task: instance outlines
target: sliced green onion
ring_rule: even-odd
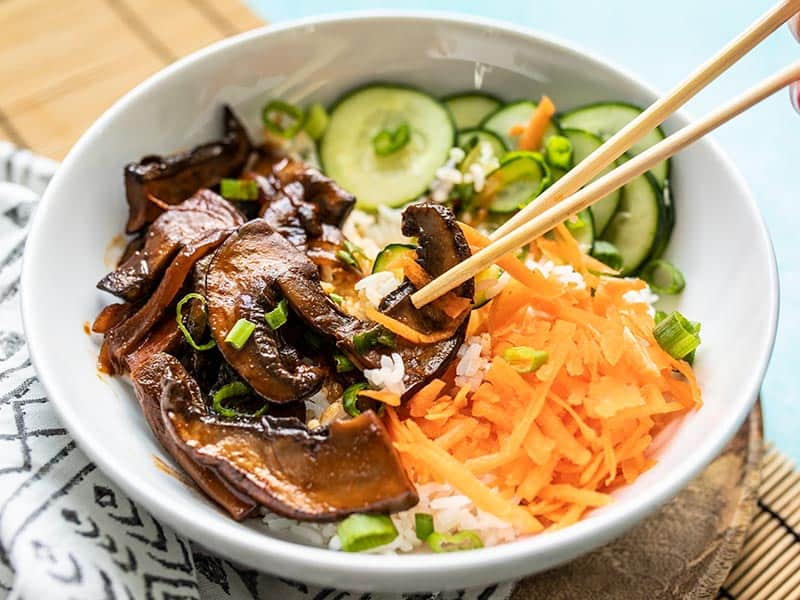
[[[663,349],[676,359],[684,359],[694,351],[699,345],[701,340],[699,335],[700,325],[689,321],[679,311],[674,311],[657,323],[653,330],[653,334],[656,340]]]
[[[415,530],[417,538],[422,541],[425,542],[430,535],[434,533],[434,526],[433,515],[426,513],[415,513]]]
[[[349,240],[344,240],[343,245],[345,247],[346,251],[350,253],[354,256],[365,256],[363,249]]]
[[[355,417],[359,416],[361,412],[357,406],[358,394],[362,390],[367,388],[367,383],[361,382],[362,383],[357,383],[350,386],[344,391],[342,399],[343,408],[350,416]]]
[[[330,293],[329,296],[333,302],[340,306],[344,303],[344,297],[338,294],[334,293]]]
[[[278,303],[274,309],[264,314],[264,317],[269,326],[274,330],[276,330],[287,322],[288,316],[288,304],[285,298]]]
[[[208,350],[215,347],[216,343],[213,338],[203,344],[197,344],[193,339],[192,335],[183,323],[182,309],[185,303],[192,299],[201,301],[206,311],[206,300],[201,294],[193,292],[187,294],[177,303],[176,310],[176,319],[178,328],[184,336],[187,342],[194,350],[203,351]]]
[[[393,333],[381,327],[379,327],[365,332],[355,334],[353,338],[353,343],[357,352],[363,354],[378,346],[394,347],[397,343]]]
[[[568,171],[573,165],[573,150],[571,142],[565,137],[556,135],[550,137],[545,144],[544,155],[546,162],[551,166]]]
[[[616,271],[620,270],[624,264],[624,260],[621,254],[615,245],[609,242],[602,240],[595,240],[592,252],[592,256]]]
[[[336,369],[337,373],[343,373],[352,371],[355,367],[348,357],[342,353],[336,352],[333,356],[336,365]]]
[[[506,349],[501,356],[512,368],[521,373],[529,373],[536,370],[547,362],[549,358],[548,352],[539,350],[526,346],[517,346]]]
[[[478,549],[483,547],[483,542],[476,532],[465,530],[454,534],[450,534],[434,532],[427,537],[426,542],[433,552],[439,553]]]
[[[309,136],[316,141],[322,137],[328,125],[329,117],[327,112],[323,106],[319,103],[313,103],[308,110],[304,127]]]
[[[668,261],[659,259],[651,261],[644,266],[639,274],[640,278],[647,282],[653,291],[659,294],[678,294],[685,288],[685,280],[680,270]]]
[[[242,349],[252,334],[256,327],[256,324],[246,319],[242,318],[235,323],[233,327],[228,333],[225,338],[225,342],[229,344],[238,350]]]
[[[346,249],[341,249],[336,252],[336,257],[345,264],[354,268],[360,271],[360,265],[354,255]]]
[[[304,124],[304,113],[299,107],[280,100],[272,100],[263,107],[262,112],[262,120],[265,127],[273,133],[286,138],[292,138],[301,130]]]
[[[254,417],[258,417],[264,414],[267,410],[267,405],[266,403],[254,413],[243,413],[235,409],[223,406],[222,402],[230,398],[248,395],[251,391],[245,384],[239,381],[236,381],[225,385],[215,392],[212,401],[213,410],[222,416],[228,418],[233,418],[243,416]]]
[[[584,228],[586,224],[579,214],[575,214],[567,219],[564,223],[568,230],[574,232]]]
[[[338,524],[337,532],[342,549],[347,552],[358,552],[378,547],[389,543],[395,539],[398,534],[397,530],[389,516],[385,515],[359,514],[352,514]]]
[[[657,310],[655,311],[654,320],[655,324],[657,324],[666,318],[669,314],[662,310]]]
[[[241,179],[232,179],[224,178],[220,180],[220,189],[221,195],[225,198],[232,200],[246,201],[258,199],[259,193],[258,185],[255,180]]]
[[[382,129],[372,140],[374,151],[380,156],[388,156],[398,151],[404,147],[409,143],[411,135],[411,131],[407,122],[403,122],[395,130]]]

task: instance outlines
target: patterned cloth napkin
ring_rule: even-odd
[[[213,600],[224,598],[341,600],[347,598],[365,600],[382,598],[429,599],[499,600],[509,597],[513,583],[465,592],[433,594],[376,594],[323,589],[265,574],[234,564],[181,537],[133,502],[84,455],[60,423],[41,386],[29,358],[19,314],[19,278],[25,238],[39,196],[58,164],[0,142],[0,599],[184,599]]]

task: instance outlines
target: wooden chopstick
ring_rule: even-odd
[[[536,239],[572,215],[585,209],[631,180],[637,177],[718,127],[779,90],[800,79],[800,61],[797,61],[700,120],[685,127],[559,203],[522,224],[502,238],[491,243],[466,260],[453,267],[413,294],[410,298],[416,307],[424,306],[473,276],[493,263],[501,257]]]
[[[573,168],[554,184],[490,235],[492,241],[500,239],[521,224],[528,221],[535,215],[553,206],[582,187],[694,96],[800,10],[800,0],[781,0],[777,5],[765,13],[749,27],[667,94],[655,102],[637,117],[620,130],[587,158]]]

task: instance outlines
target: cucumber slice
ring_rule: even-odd
[[[589,209],[586,209],[577,214],[578,218],[575,222],[568,221],[566,224],[572,235],[578,243],[583,253],[587,254],[591,254],[594,245],[595,235],[595,225],[593,215]]]
[[[542,153],[538,152],[515,150],[506,153],[500,157],[500,166],[504,165],[520,157],[526,157],[538,162],[544,173],[543,184],[542,190],[550,186],[554,180],[553,170],[546,162]]]
[[[473,301],[473,309],[479,308],[491,300],[489,293],[503,274],[504,270],[496,265],[492,265],[477,274],[474,278],[475,289]]]
[[[502,163],[500,167],[489,174],[479,198],[479,205],[488,206],[489,211],[493,213],[508,213],[516,211],[527,204],[541,192],[545,185],[548,176],[543,163],[528,155],[519,155]]]
[[[357,207],[367,210],[374,210],[381,205],[395,207],[416,199],[426,191],[438,168],[446,162],[450,150],[454,143],[455,131],[449,112],[441,103],[425,93],[409,88],[387,85],[370,85],[352,92],[344,97],[332,108],[328,127],[320,143],[320,159],[326,174],[357,197]],[[383,130],[395,131],[401,124],[408,124],[411,132],[409,142],[397,151],[385,156],[378,155],[373,146],[373,138]]]
[[[601,238],[615,245],[624,259],[620,274],[625,275],[633,273],[649,259],[655,249],[659,248],[667,232],[665,206],[662,199],[662,191],[654,177],[649,173],[645,173],[623,186],[619,207]]]
[[[537,103],[527,100],[522,100],[502,106],[494,112],[487,116],[481,124],[482,128],[493,132],[499,136],[504,142],[508,148],[517,148],[517,141],[508,135],[509,130],[512,126],[520,124],[527,124],[530,120],[532,113],[536,109]],[[550,136],[560,134],[560,129],[554,120],[549,124],[543,140],[547,140]]]
[[[634,105],[620,102],[601,102],[577,108],[560,115],[561,127],[585,130],[598,136],[604,141],[613,135],[641,113],[642,109]],[[665,135],[661,128],[657,128],[648,134],[628,151],[634,155],[638,154],[664,139]],[[662,188],[668,177],[670,164],[667,159],[650,170]]]
[[[459,131],[456,139],[457,145],[467,152],[471,151],[478,143],[488,143],[491,147],[495,156],[499,158],[505,154],[508,149],[503,140],[493,132],[479,128],[472,128]]]
[[[476,92],[468,92],[470,93],[456,94],[443,98],[442,101],[450,112],[457,129],[464,129],[477,127],[484,118],[502,105],[501,101],[497,98],[487,94]]]
[[[457,145],[466,152],[466,156],[459,166],[460,170],[464,173],[468,172],[470,165],[480,159],[482,151],[481,145],[486,144],[490,146],[492,153],[498,160],[505,154],[507,149],[501,139],[495,134],[491,132],[477,128],[460,131],[457,135]]]
[[[402,278],[403,274],[402,260],[403,256],[416,252],[416,247],[412,245],[400,243],[394,243],[388,245],[378,253],[373,263],[372,274],[385,271],[391,271]]]
[[[595,150],[602,145],[602,140],[595,134],[581,130],[565,128],[563,134],[571,143],[573,148],[574,164],[581,162]],[[617,189],[590,207],[594,220],[595,232],[600,236],[610,221],[618,207],[621,191]],[[613,170],[614,165],[610,165],[597,176],[604,175]]]

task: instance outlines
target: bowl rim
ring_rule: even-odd
[[[203,61],[209,56],[275,33],[311,26],[352,21],[377,21],[408,20],[487,28],[500,35],[527,38],[570,55],[585,65],[611,71],[631,85],[655,97],[660,96],[657,91],[614,62],[577,44],[533,29],[494,19],[445,11],[411,10],[364,10],[339,12],[291,20],[254,29],[222,40],[191,53],[155,73],[121,97],[87,129],[70,151],[47,188],[39,204],[26,243],[21,276],[21,303],[23,324],[31,358],[37,374],[62,421],[79,446],[100,469],[132,498],[178,532],[196,540],[224,542],[214,550],[224,553],[233,547],[254,556],[270,555],[281,556],[280,564],[299,562],[340,576],[360,569],[378,576],[404,575],[431,576],[451,568],[454,574],[474,569],[486,570],[507,562],[534,556],[544,556],[588,539],[610,539],[639,521],[678,492],[718,454],[744,420],[756,398],[774,346],[778,319],[779,295],[778,273],[774,249],[763,217],[741,173],[715,140],[707,137],[705,141],[742,192],[759,241],[767,247],[769,282],[765,303],[768,311],[768,342],[751,372],[741,394],[750,398],[715,436],[708,436],[695,450],[692,461],[655,482],[645,492],[627,500],[626,510],[608,511],[565,528],[470,552],[436,555],[418,554],[396,555],[352,554],[290,542],[240,525],[232,520],[223,527],[206,525],[192,518],[192,511],[182,507],[159,504],[159,487],[148,481],[137,487],[126,478],[126,473],[93,444],[81,424],[82,418],[60,391],[59,375],[44,368],[46,349],[28,295],[36,276],[29,256],[34,248],[46,243],[41,234],[49,207],[56,202],[61,182],[99,132],[139,97],[188,65]],[[684,121],[690,118],[682,109],[675,114]]]

